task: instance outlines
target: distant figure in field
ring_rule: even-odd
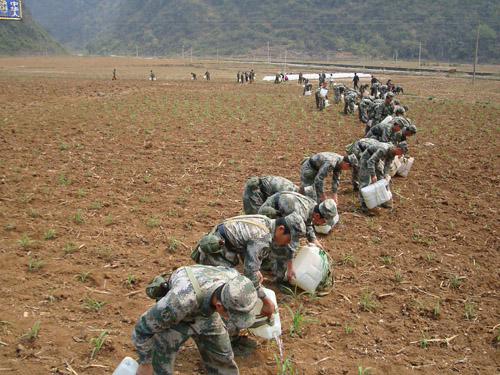
[[[152,81],[155,81],[156,80],[156,76],[153,71],[153,70],[150,71],[150,75],[149,79]]]
[[[237,77],[237,82],[240,83],[240,73],[238,70]]]
[[[113,75],[112,80],[117,80],[116,71],[116,69],[113,69]]]
[[[299,74],[298,80],[298,84],[302,84],[303,82],[303,74],[301,71]]]
[[[205,75],[204,76],[207,81],[210,81],[210,77],[211,79],[209,71],[206,71]]]
[[[197,75],[195,73],[191,72],[192,80],[197,80]]]
[[[253,83],[255,80],[255,76],[256,76],[254,71],[255,70],[251,69],[250,74],[250,83]]]
[[[359,86],[359,83],[360,79],[358,75],[356,74],[358,73],[354,73],[353,82],[353,86],[354,90],[358,90]]]

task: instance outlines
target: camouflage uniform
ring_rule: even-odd
[[[334,100],[335,104],[339,104],[340,103],[342,94],[345,90],[345,86],[340,84],[334,86]]]
[[[356,101],[358,97],[358,93],[357,92],[352,90],[349,90],[345,93],[344,98],[344,114],[352,114],[354,113]]]
[[[389,91],[389,89],[387,85],[381,85],[379,88],[379,94],[381,98],[384,98],[385,94]]]
[[[220,287],[224,285],[221,295],[221,301],[228,312],[230,321],[233,317],[228,307],[226,293],[232,293],[228,288],[229,282],[250,309],[254,307],[257,300],[255,290],[250,282],[239,274],[236,270],[219,267],[197,266],[179,268],[171,276],[168,282],[169,292],[139,318],[132,335],[132,340],[137,352],[140,364],[152,364],[155,374],[173,374],[174,362],[176,354],[184,342],[192,337],[197,345],[208,374],[225,374],[229,375],[240,374],[235,362],[229,335],[225,325],[220,316],[212,307],[211,299],[215,291]],[[199,285],[199,291],[192,283],[185,268],[189,268]],[[241,324],[241,319],[237,326],[241,329],[247,328],[252,324],[252,320],[248,320],[245,324]]]
[[[370,108],[374,105],[373,101],[370,97],[366,97],[361,100],[361,101],[358,108],[359,114],[359,120],[364,123],[366,124],[368,122],[369,118],[369,112]]]
[[[362,197],[361,190],[365,187],[371,184],[371,177],[376,176],[378,180],[384,178],[389,173],[389,169],[394,157],[392,150],[394,146],[389,143],[378,142],[378,143],[367,147],[361,156],[359,172],[359,197],[362,209],[366,210],[367,208]],[[383,161],[383,168],[381,168],[382,163]]]
[[[333,193],[337,192],[340,183],[341,165],[344,157],[335,153],[327,152],[323,152],[314,155],[304,161],[301,168],[301,188],[305,192],[305,188],[311,186],[312,190],[310,194],[306,194],[319,202],[321,196],[324,192],[324,180],[330,171],[332,174],[332,189]]]
[[[261,206],[269,196],[282,191],[298,191],[298,187],[289,180],[285,178],[277,176],[265,176],[261,177],[251,177],[247,182],[244,189],[243,198],[243,206],[245,214],[256,214]]]
[[[402,132],[394,132],[393,127],[395,123],[394,120],[390,122],[381,123],[371,127],[369,131],[365,136],[367,138],[375,139],[381,142],[388,142],[396,144],[399,143],[399,139],[401,138],[401,133],[398,137],[398,133]]]
[[[362,138],[347,147],[347,153],[350,155],[355,155],[358,161],[361,160],[361,156],[368,147],[372,145],[376,145],[379,143],[377,140],[368,138]],[[358,190],[359,186],[359,177],[358,179],[359,171],[359,166],[355,165],[357,166],[352,166],[352,180],[353,190]]]
[[[279,259],[275,264],[276,269],[273,270],[276,275],[284,275],[283,263],[293,258],[293,254],[281,248],[273,248],[273,240],[277,221],[262,215],[244,215],[228,219],[215,227],[210,234],[219,238],[222,244],[219,251],[211,252],[200,250],[200,256],[197,263],[208,265],[231,267],[236,267],[240,262],[240,257],[243,261],[244,275],[252,281],[257,291],[259,298],[264,298],[265,294],[261,287],[258,274],[263,260],[269,257]],[[292,242],[298,241],[298,237],[305,234],[305,225],[297,215],[289,215],[285,219],[292,229]]]
[[[373,121],[371,125],[372,127],[378,124],[382,121],[388,116],[393,114],[394,110],[394,107],[392,103],[386,104],[385,101],[377,105],[374,109],[374,112]]]

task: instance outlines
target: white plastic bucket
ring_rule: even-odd
[[[316,233],[325,234],[325,235],[329,233],[338,222],[339,220],[339,214],[337,214],[330,222],[326,222],[324,225],[318,226],[314,226]]]
[[[328,269],[328,264],[325,266],[325,259],[320,254],[321,249],[314,245],[310,244],[307,246],[301,247],[298,251],[296,256],[292,262],[293,269],[295,273],[295,278],[290,282],[293,284],[310,293],[314,293],[325,276],[325,270]]]
[[[414,158],[412,157],[408,158],[404,158],[401,160],[401,164],[397,171],[397,174],[401,176],[406,178],[407,177],[414,162]]]
[[[304,96],[311,96],[312,94],[312,92],[310,91],[306,91],[304,94]]]
[[[402,160],[404,160],[398,156],[396,156],[390,166],[389,171],[389,175],[392,177],[394,177],[399,170],[402,164]]]
[[[382,119],[384,120],[379,123],[381,124],[385,124],[391,122],[393,120],[393,116],[389,115],[390,116],[385,117],[385,119]]]
[[[325,108],[330,106],[329,100],[325,100]]]
[[[361,193],[365,202],[366,206],[370,209],[374,208],[392,199],[392,194],[389,188],[389,184],[387,180],[382,179],[374,183],[369,185],[361,189]]]
[[[274,304],[276,309],[274,315],[273,314],[274,323],[272,326],[267,324],[256,328],[251,328],[250,331],[252,333],[256,336],[269,340],[273,339],[281,335],[281,324],[276,296],[273,290],[262,287],[262,290],[265,292],[266,296],[270,298]],[[253,312],[256,316],[260,315],[263,305],[262,300],[259,298]]]
[[[139,364],[133,359],[129,357],[125,357],[120,364],[113,373],[112,375],[135,375],[139,366]]]
[[[320,91],[320,93],[321,97],[325,98],[328,94],[328,89],[322,88]]]

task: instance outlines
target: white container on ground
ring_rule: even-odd
[[[138,369],[139,365],[135,360],[129,357],[125,357],[120,364],[113,373],[112,375],[135,375]]]
[[[329,100],[325,100],[325,108],[330,106]]]
[[[312,92],[310,91],[306,91],[304,94],[304,96],[311,96],[312,94]]]
[[[408,158],[404,158],[401,160],[401,164],[397,171],[397,174],[401,176],[406,178],[407,177],[414,162],[414,158],[412,157]]]
[[[322,88],[320,91],[320,93],[321,97],[325,98],[328,94],[328,89]]]
[[[392,194],[389,188],[389,183],[386,179],[382,179],[374,183],[369,185],[361,189],[361,193],[365,202],[366,206],[370,209],[374,208],[392,199]]]
[[[276,309],[273,317],[274,321],[273,325],[264,324],[264,325],[257,328],[251,328],[250,331],[252,333],[256,336],[269,340],[271,340],[277,337],[281,336],[281,323],[279,314],[277,301],[275,292],[273,290],[262,287],[262,290],[265,292],[266,296],[270,298],[274,304]],[[256,316],[260,315],[263,305],[262,300],[259,298],[253,312]]]
[[[338,214],[329,222],[327,222],[323,225],[319,226],[314,226],[316,233],[324,234],[328,234],[338,222],[339,220],[339,214]]]
[[[402,161],[403,159],[398,156],[396,156],[390,166],[389,170],[389,174],[392,178],[393,177],[397,174],[400,167],[401,167]]]
[[[296,257],[292,260],[293,269],[295,273],[295,279],[292,280],[292,284],[297,286],[307,292],[314,293],[321,282],[324,278],[325,274],[325,260],[320,254],[321,249],[313,244],[309,244],[308,246],[301,247],[298,251]]]

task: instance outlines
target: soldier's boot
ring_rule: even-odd
[[[393,207],[393,203],[392,199],[382,204],[381,205],[382,208],[388,209],[392,209]]]
[[[237,336],[231,339],[231,344],[235,357],[239,357],[248,356],[255,352],[257,346],[257,342],[251,339],[247,336]]]
[[[374,216],[375,216],[375,214],[372,210],[368,209],[368,208],[364,202],[362,202],[361,207],[361,212],[367,216],[371,217]]]

